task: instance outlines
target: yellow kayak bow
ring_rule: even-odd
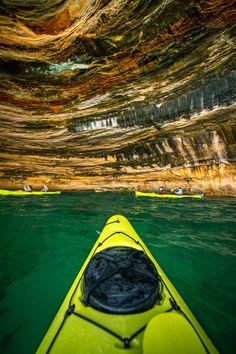
[[[216,349],[192,313],[153,257],[150,252],[127,219],[120,215],[115,215],[109,219],[81,269],[38,349],[37,354],[53,353],[77,354],[129,354],[184,353],[188,354],[217,353]]]

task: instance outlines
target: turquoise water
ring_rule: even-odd
[[[178,290],[221,353],[235,353],[236,315],[236,279],[235,275],[236,263],[236,201],[232,199],[196,200],[160,200],[145,198],[136,198],[130,193],[105,193],[81,192],[50,196],[0,197],[1,247],[1,315],[0,348],[2,354],[18,353],[27,354],[34,353],[80,268],[107,219],[114,214],[120,213],[126,216],[147,245],[167,275]]]

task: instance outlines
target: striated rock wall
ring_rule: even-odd
[[[167,188],[183,187],[190,191],[204,191],[206,195],[236,196],[236,178],[235,59],[235,24],[236,14],[234,0],[177,1],[171,0],[152,1],[148,0],[96,0],[38,1],[3,0],[0,7],[0,188],[21,188],[24,183],[30,184],[36,189],[46,182],[51,189],[92,189],[100,187],[110,190],[154,190],[163,185]]]

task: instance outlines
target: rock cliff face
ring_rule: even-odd
[[[174,188],[181,186],[192,191],[202,190],[209,195],[227,195],[236,196],[236,178],[235,59],[235,26],[236,14],[233,0],[109,0],[2,0],[0,7],[0,77],[1,81],[0,92],[0,188],[20,188],[26,183],[38,189],[44,182],[52,189],[93,189],[99,187],[111,190],[157,189],[161,185]]]

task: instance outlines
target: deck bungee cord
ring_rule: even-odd
[[[95,321],[76,312],[75,311],[75,304],[72,304],[72,299],[76,290],[80,284],[81,280],[84,275],[84,271],[78,282],[74,292],[70,298],[69,307],[66,312],[65,315],[64,319],[55,337],[54,337],[47,353],[49,353],[59,333],[62,328],[67,316],[74,315],[96,326],[117,338],[118,339],[124,344],[124,348],[128,348],[130,347],[130,343],[135,337],[136,336],[146,328],[147,324],[145,325],[129,337],[124,338],[110,329]],[[93,254],[94,255],[99,247],[101,247],[106,240],[107,240],[115,234],[118,233],[122,234],[128,237],[138,244],[140,243],[131,236],[121,231],[118,231],[108,236],[103,242],[99,243]],[[84,297],[83,302],[84,302],[86,306],[88,306],[88,302],[87,300],[90,294],[89,292],[88,294],[84,295]],[[118,272],[119,268],[115,269],[117,270],[114,270],[105,276],[109,277],[114,274]],[[119,223],[118,219],[114,221],[105,225],[106,226],[113,223]],[[98,284],[94,284],[96,285],[93,285],[93,289],[90,289],[91,292]],[[100,283],[101,282],[105,279],[103,278],[104,279],[100,279]],[[145,254],[145,250],[143,249],[143,253]],[[134,252],[138,250],[134,249],[133,249]],[[149,274],[150,277],[152,277],[152,274]],[[130,264],[126,266],[130,266]],[[93,257],[92,255],[91,260]]]

